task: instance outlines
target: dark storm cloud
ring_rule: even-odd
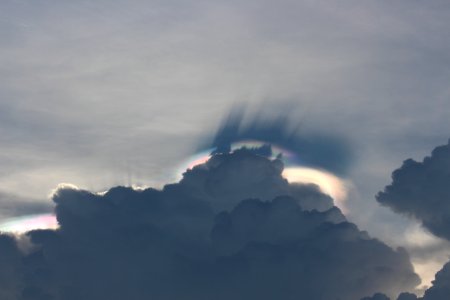
[[[11,236],[0,235],[0,298],[6,300],[14,300],[19,299],[19,292],[22,287],[22,273],[23,271],[21,263],[22,258],[15,241]]]
[[[422,162],[418,162],[411,159],[404,161],[402,167],[394,171],[392,175],[392,183],[377,195],[378,202],[393,209],[396,212],[405,214],[413,217],[419,220],[429,231],[437,236],[450,240],[450,142],[449,144],[437,147],[432,152],[431,156],[425,158]]]
[[[231,143],[246,140],[258,140],[283,147],[297,154],[304,165],[318,167],[340,174],[344,174],[348,169],[352,160],[352,153],[350,145],[344,138],[318,133],[301,133],[300,129],[302,125],[300,121],[293,122],[289,117],[289,107],[284,111],[274,118],[265,118],[263,114],[257,114],[247,120],[244,119],[245,107],[241,106],[236,106],[227,117],[216,134],[212,146],[216,148],[218,153],[229,151]]]
[[[376,293],[371,297],[365,297],[360,300],[389,300],[391,299],[384,294],[380,293]],[[397,300],[416,300],[418,299],[416,295],[411,293],[408,293],[404,292],[406,293],[401,293],[397,298]],[[424,299],[422,298],[421,298],[419,299]]]
[[[371,297],[365,297],[360,300],[389,300],[391,299],[384,294],[380,293],[376,293]],[[398,296],[397,300],[414,300],[418,299],[416,295],[415,294],[407,293],[402,293]]]
[[[401,293],[397,299],[398,300],[414,300],[418,299],[416,295],[411,293],[402,293],[402,295]]]
[[[417,300],[415,299],[424,300],[448,300],[450,293],[450,262],[449,262],[436,274],[435,279],[432,283],[433,284],[430,288],[426,290],[424,296],[419,298],[415,295],[410,293],[404,293],[400,294],[397,300]],[[371,299],[377,299],[379,298],[363,298],[368,300]],[[385,298],[380,298],[381,299]]]
[[[438,146],[432,152],[430,156],[424,158],[421,163],[411,159],[406,160],[401,167],[393,172],[392,177],[392,184],[388,186],[381,192],[377,196],[378,203],[390,207],[393,211],[407,215],[419,220],[429,231],[439,237],[450,240],[450,142],[446,145]],[[426,290],[422,300],[441,300],[448,299],[450,294],[450,261],[436,275],[431,287]],[[398,300],[418,299],[415,295],[406,293],[399,296]]]
[[[425,292],[423,300],[445,300],[449,299],[450,293],[450,261],[437,273],[433,282],[433,286]]]
[[[60,227],[59,231],[40,230],[27,233],[35,247],[21,255],[10,237],[2,236],[0,242],[1,259],[0,276],[8,276],[2,284],[5,299],[61,300],[140,299],[263,299],[275,299],[356,300],[379,291],[396,296],[400,291],[413,289],[419,281],[404,249],[393,250],[347,221],[338,208],[330,206],[320,211],[311,208],[314,198],[321,209],[329,205],[329,199],[312,186],[295,185],[295,194],[281,176],[282,164],[246,151],[238,151],[231,154],[216,155],[206,163],[186,172],[179,183],[165,186],[162,190],[148,189],[139,191],[123,187],[116,187],[101,195],[69,188],[58,189],[53,198]],[[309,210],[302,207],[302,197],[308,197]]]
[[[266,201],[271,200],[277,196],[282,195],[290,195],[297,199],[303,208],[307,210],[315,209],[321,211],[327,210],[333,207],[333,201],[330,197],[319,192],[318,187],[314,185],[309,185],[289,184],[281,175],[283,168],[283,163],[279,160],[275,160],[271,161],[261,156],[251,154],[260,151],[257,149],[236,152],[233,156],[225,155],[218,155],[214,156],[205,164],[197,167],[190,171],[183,174],[183,178],[179,184],[167,187],[180,190],[184,193],[188,192],[196,197],[207,200],[215,210],[231,209],[242,200],[248,198],[254,198]]]
[[[379,293],[374,294],[372,297],[365,297],[360,300],[390,300],[386,295]]]

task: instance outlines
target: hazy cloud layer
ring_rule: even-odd
[[[36,247],[21,255],[10,238],[4,236],[0,251],[6,251],[0,276],[6,276],[10,269],[14,271],[4,284],[5,299],[87,299],[217,299],[294,299],[305,298],[322,300],[343,299],[356,300],[379,291],[394,295],[404,290],[411,290],[420,282],[404,249],[394,250],[350,224],[335,206],[323,212],[302,209],[301,198],[284,193],[290,189],[279,189],[290,185],[280,176],[283,164],[253,154],[248,151],[239,151],[235,153],[215,156],[206,163],[186,172],[181,182],[165,186],[163,190],[148,189],[139,191],[123,187],[111,188],[104,196],[69,188],[59,189],[53,198],[60,227],[57,231],[45,230],[29,232],[28,236]],[[319,206],[328,199],[315,190]],[[304,186],[310,198],[314,190],[310,186]],[[278,191],[279,195],[265,193],[266,189]],[[224,201],[227,196],[231,200],[228,206]],[[257,199],[264,195],[270,199]],[[296,190],[303,188],[297,185]]]
[[[209,133],[232,103],[287,100],[297,105],[291,109],[294,117],[304,123],[305,130],[318,129],[322,132],[337,131],[358,142],[358,153],[369,158],[359,169],[376,178],[354,175],[365,179],[360,186],[369,185],[364,191],[371,195],[376,191],[378,182],[400,158],[418,155],[447,136],[448,121],[449,71],[444,62],[450,61],[448,2],[434,0],[432,5],[418,1],[362,2],[353,0],[316,2],[312,1],[202,1],[113,1],[54,1],[5,0],[0,2],[0,73],[3,80],[0,84],[0,163],[0,184],[13,193],[44,196],[60,181],[70,181],[87,188],[100,189],[120,183],[127,184],[127,171],[131,172],[135,183],[146,183],[157,180],[148,170],[161,174],[167,164],[180,160],[194,148],[199,137]],[[27,189],[16,183],[23,177],[29,177]],[[163,151],[155,150],[155,142]]]
[[[39,199],[32,199],[20,197],[12,194],[0,191],[0,220],[5,218],[33,214],[48,213],[52,211],[54,206],[51,203],[45,202]]]

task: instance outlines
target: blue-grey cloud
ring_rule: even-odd
[[[420,155],[448,135],[449,119],[448,93],[449,69],[443,61],[449,61],[449,3],[444,0],[428,3],[410,0],[366,2],[344,0],[339,3],[302,1],[219,1],[197,2],[181,0],[167,1],[112,1],[99,0],[95,2],[62,0],[57,3],[28,0],[5,0],[0,2],[0,46],[1,50],[0,117],[0,186],[17,194],[44,199],[50,189],[60,182],[71,182],[88,189],[98,190],[127,182],[125,173],[130,169],[135,183],[164,184],[168,162],[175,165],[189,154],[199,136],[208,133],[233,102],[255,102],[264,99],[294,99],[308,126],[324,133],[336,129],[358,143],[355,149],[364,159],[358,160],[358,173],[351,174],[362,195],[372,195],[384,181],[386,175],[401,158]],[[380,223],[377,207],[368,200],[351,203],[355,212],[354,221],[387,241],[393,233],[379,224],[398,228],[395,217]],[[23,177],[27,182],[27,188],[23,189]]]
[[[374,294],[372,297],[365,297],[360,300],[390,300],[386,295],[379,293]]]
[[[0,84],[0,145],[0,186],[15,193],[43,199],[51,188],[62,180],[95,190],[125,182],[120,179],[131,156],[131,168],[142,183],[148,183],[167,171],[167,163],[181,160],[198,136],[219,118],[233,100],[295,98],[300,105],[309,104],[307,113],[314,128],[342,130],[358,142],[357,150],[365,159],[360,160],[356,173],[351,174],[362,196],[352,203],[353,219],[373,234],[390,241],[401,237],[404,223],[394,216],[387,218],[380,214],[375,202],[368,199],[383,185],[387,174],[403,157],[421,157],[428,148],[447,137],[450,124],[448,98],[450,43],[449,1],[438,0],[431,3],[411,0],[364,2],[353,0],[317,2],[309,1],[219,1],[197,2],[180,0],[172,1],[105,1],[53,1],[7,0],[0,2],[0,60],[2,80]],[[38,295],[31,288],[27,295]]]
[[[392,177],[392,183],[386,187],[384,191],[379,193],[377,197],[378,202],[393,209],[396,212],[409,215],[419,220],[429,231],[438,236],[450,240],[450,143],[434,149],[430,157],[426,157],[421,163],[411,159],[405,161],[401,167],[393,172]]]
[[[22,299],[68,300],[77,299],[187,299],[315,299],[326,300],[343,299],[356,300],[379,291],[392,295],[414,288],[419,282],[406,253],[403,249],[394,250],[347,221],[337,207],[331,207],[322,211],[302,208],[302,195],[316,199],[319,208],[330,200],[312,186],[295,185],[296,193],[289,194],[289,185],[281,176],[282,164],[244,150],[213,156],[209,161],[186,172],[179,183],[167,185],[161,190],[152,189],[138,190],[122,187],[115,187],[101,195],[82,190],[67,188],[59,189],[53,197],[60,226],[58,230],[37,230],[26,234],[34,245],[24,253],[18,251],[10,238],[2,236],[6,244],[0,244],[0,253],[5,252],[1,261],[0,278],[12,269],[17,276],[5,282],[3,291],[11,300]],[[229,205],[223,205],[227,197],[231,200]],[[267,194],[271,187],[278,193]]]
[[[436,147],[432,152],[430,156],[425,157],[422,162],[418,162],[412,159],[405,160],[400,168],[396,170],[392,173],[392,183],[377,195],[377,201],[383,205],[390,207],[394,212],[405,214],[420,221],[424,227],[437,236],[446,239],[450,241],[450,140],[448,144]],[[436,275],[431,287],[424,292],[423,300],[439,300],[448,299],[450,295],[450,263],[447,263]],[[397,299],[417,299],[416,295],[406,293]]]
[[[449,299],[450,291],[450,261],[444,265],[442,269],[436,273],[435,278],[432,283],[432,286],[425,291],[423,297],[418,297],[414,294],[408,293],[401,293],[397,299],[398,300],[445,300]],[[371,297],[367,299],[372,299]]]
[[[20,293],[22,286],[23,280],[22,257],[18,248],[15,240],[11,237],[0,234],[0,298],[7,300],[15,300],[20,299]]]
[[[423,300],[442,300],[449,299],[450,293],[450,261],[437,273],[433,282],[433,286],[426,291]]]
[[[406,293],[401,293],[397,299],[398,300],[416,300],[418,299],[416,295],[411,293],[408,293],[404,292]]]

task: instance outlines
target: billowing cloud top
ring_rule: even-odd
[[[450,141],[449,144],[435,148],[430,156],[425,158],[422,162],[417,162],[411,159],[406,160],[401,167],[393,172],[392,176],[393,182],[377,195],[378,202],[393,209],[394,211],[412,216],[421,221],[424,226],[434,234],[440,237],[450,240]]]
[[[436,275],[435,279],[431,288],[427,290],[422,300],[444,300],[449,298],[450,292],[450,263],[447,263]]]
[[[378,202],[393,209],[396,212],[405,214],[419,220],[425,228],[435,235],[445,239],[450,240],[450,142],[446,145],[438,146],[432,152],[431,156],[427,157],[421,162],[410,159],[406,160],[401,167],[393,172],[392,177],[393,182],[377,195]],[[432,287],[426,291],[423,300],[440,300],[449,299],[450,295],[450,263],[447,263],[442,270],[437,273]],[[410,295],[411,299],[417,299]]]
[[[311,185],[291,185],[281,176],[283,163],[242,150],[229,154],[214,155],[210,160],[187,171],[179,183],[167,185],[161,190],[150,189],[138,190],[122,187],[116,187],[101,195],[82,190],[63,188],[56,191],[53,198],[60,227],[56,230],[36,230],[26,234],[32,243],[27,247],[7,236],[0,236],[0,280],[1,299],[9,300],[26,299],[68,300],[75,299],[186,299],[315,299],[320,300],[343,299],[356,300],[379,291],[392,295],[414,288],[419,282],[405,250],[393,250],[347,221],[338,208],[333,206],[330,198]]]

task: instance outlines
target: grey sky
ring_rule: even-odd
[[[335,133],[351,140],[357,156],[349,176],[356,188],[350,201],[350,218],[373,235],[393,244],[402,241],[411,222],[378,206],[373,196],[390,182],[390,173],[409,157],[420,159],[449,138],[450,118],[450,3],[446,1],[218,1],[62,1],[2,0],[0,7],[0,191],[20,197],[45,201],[51,189],[61,182],[70,182],[84,188],[99,190],[117,184],[136,183],[150,185],[160,184],[170,179],[179,163],[192,154],[199,141],[213,134],[233,103],[250,102],[257,108],[259,103],[269,102],[272,109],[287,102],[296,104],[291,116],[302,120],[303,130]]]

